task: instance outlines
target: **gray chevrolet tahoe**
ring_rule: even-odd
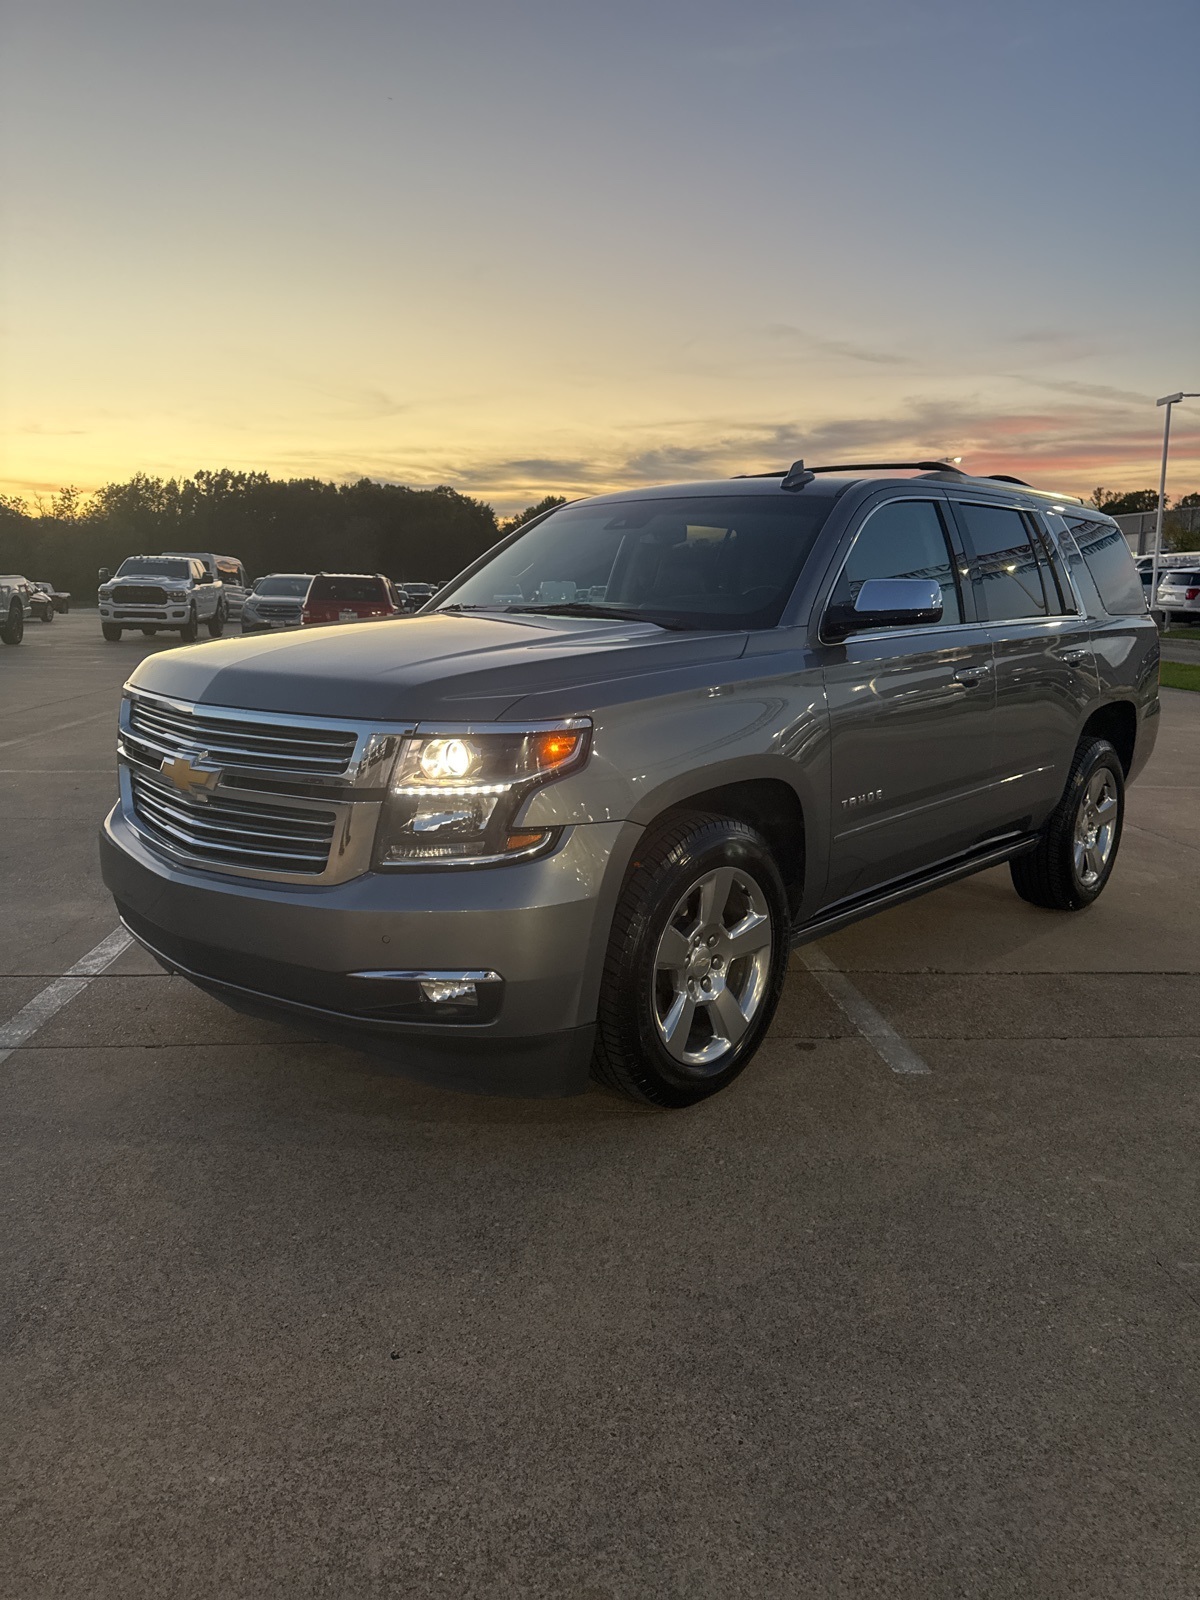
[[[780,994],[789,947],[967,874],[1008,861],[1017,893],[1035,906],[1077,912],[1102,893],[1120,844],[1125,789],[1150,756],[1158,723],[1158,640],[1132,560],[1116,524],[1073,500],[928,462],[788,471],[600,496],[558,508],[500,542],[411,619],[209,644],[147,658],[129,680],[119,718],[120,800],[102,826],[103,872],[127,927],[166,966],[243,1008],[288,1011],[315,1026],[360,1030],[414,1063],[470,1061],[500,1087],[537,1077],[567,1087],[591,1075],[644,1103],[681,1108],[727,1086],[760,1046]]]

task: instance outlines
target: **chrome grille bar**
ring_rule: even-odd
[[[338,818],[333,811],[272,805],[219,797],[203,801],[190,799],[136,772],[131,775],[133,806],[138,822],[152,837],[211,865],[255,866],[273,871],[320,874],[326,868]]]
[[[358,736],[353,731],[318,727],[289,727],[284,723],[261,722],[247,718],[217,716],[186,712],[172,706],[136,697],[130,703],[129,734],[152,750],[160,759],[202,749],[225,766],[335,775],[345,774],[354,755]]]

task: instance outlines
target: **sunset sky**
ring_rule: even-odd
[[[1200,388],[1200,9],[1195,0],[1011,0],[1004,4],[915,0],[429,0],[28,0],[8,7],[0,64],[4,165],[0,190],[0,490],[21,494],[218,466],[458,487],[506,511],[552,492],[567,493],[813,461],[942,453],[1074,492],[1157,484],[1164,392]],[[1171,490],[1200,489],[1200,400],[1176,409]]]

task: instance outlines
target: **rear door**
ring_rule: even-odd
[[[1040,825],[1063,791],[1082,721],[1099,693],[1091,626],[1074,595],[1061,557],[1039,512],[954,491],[949,498],[959,523],[976,613],[985,623],[994,653],[996,706],[992,819],[996,826],[1026,829]]]
[[[244,605],[248,590],[245,571],[240,563],[229,559],[217,558],[217,576],[222,584],[228,615],[235,617],[239,616]]]
[[[943,590],[943,617],[938,624],[868,630],[822,648],[831,737],[831,865],[826,894],[827,904],[864,892],[961,852],[978,842],[982,833],[980,796],[990,782],[994,712],[992,649],[987,629],[975,620],[970,593],[961,584],[962,553],[943,497],[928,493],[882,496],[866,508],[825,603],[849,606],[867,578],[932,577]]]

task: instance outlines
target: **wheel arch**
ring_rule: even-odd
[[[668,805],[654,820],[653,825],[688,811],[708,812],[745,823],[764,836],[776,860],[787,891],[790,913],[795,917],[802,901],[805,882],[806,854],[806,832],[804,806],[792,785],[777,777],[758,777],[737,780],[698,790]]]
[[[1092,711],[1082,726],[1079,736],[1081,740],[1088,736],[1105,738],[1112,744],[1122,763],[1123,775],[1128,779],[1133,768],[1138,734],[1138,713],[1135,703],[1124,698],[1108,702]]]

